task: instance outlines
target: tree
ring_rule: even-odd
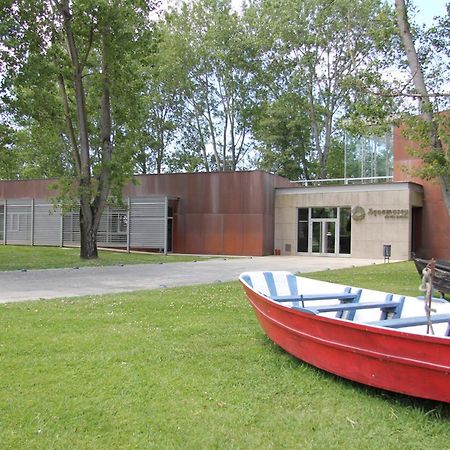
[[[258,165],[261,169],[269,171],[292,180],[310,179],[315,170],[311,161],[310,130],[307,109],[306,100],[294,94],[282,93],[279,98],[262,106],[261,111],[255,118],[254,133],[255,139],[262,143],[258,148],[260,155]]]
[[[360,0],[356,1],[342,0],[301,0],[259,0],[250,5],[245,14],[252,20],[261,44],[259,58],[262,73],[271,73],[274,81],[267,95],[276,95],[277,91],[292,92],[306,100],[304,111],[308,116],[311,139],[310,157],[309,162],[318,166],[317,176],[326,179],[329,155],[335,147],[333,143],[339,135],[340,121],[349,115],[366,95],[361,96],[355,86],[363,80],[370,80],[372,84],[379,83],[381,70],[390,63],[384,55],[388,53],[392,32],[390,9],[380,0]]]
[[[450,216],[450,156],[448,144],[444,148],[442,136],[448,136],[450,131],[449,117],[447,112],[438,114],[437,106],[432,100],[433,95],[428,88],[423,64],[416,49],[408,16],[408,12],[404,0],[395,0],[395,4],[398,26],[401,39],[405,52],[413,83],[419,103],[420,116],[408,124],[411,135],[416,141],[424,143],[421,150],[421,156],[423,164],[418,173],[421,177],[428,179],[438,177],[440,180],[448,212]],[[435,29],[430,35],[435,38],[434,49],[446,50],[448,59],[448,45],[444,45],[445,39],[449,44],[450,28],[450,4],[447,4],[447,17],[441,20],[439,32]]]
[[[16,0],[5,6],[1,16],[6,18],[1,43],[2,58],[7,62],[2,83],[2,96],[15,116],[18,127],[26,128],[34,135],[43,131],[60,140],[55,153],[67,155],[64,176],[60,180],[61,197],[77,198],[80,206],[81,258],[97,258],[96,236],[102,213],[111,195],[120,196],[121,189],[133,167],[130,151],[125,148],[128,127],[132,120],[134,98],[144,89],[137,74],[145,54],[142,46],[148,41],[149,31],[148,13],[150,6],[147,2],[136,3],[118,0],[90,1],[51,0],[40,2]]]
[[[184,128],[182,132],[185,138],[194,143],[194,149],[199,152],[202,158],[204,170],[235,170],[245,157],[248,150],[248,140],[250,132],[252,104],[252,74],[247,41],[239,16],[232,10],[230,0],[202,0],[191,4],[184,3],[179,11],[172,12],[161,26],[161,52],[166,62],[161,64],[161,71],[176,80],[176,88],[182,95],[184,109],[183,116]]]

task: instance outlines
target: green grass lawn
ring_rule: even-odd
[[[335,377],[296,360],[269,341],[262,332],[239,284],[235,282],[219,284],[114,295],[0,305],[0,449],[126,449],[130,448],[179,449],[445,449],[450,441],[450,405],[410,398],[367,387]],[[373,266],[371,274],[385,266]]]
[[[5,246],[0,245],[0,271],[5,271],[29,269],[65,268],[72,267],[101,266],[128,264],[139,264],[169,262],[180,262],[198,260],[199,256],[170,255],[166,256],[162,254],[150,253],[135,253],[117,252],[105,250],[99,250],[99,258],[95,260],[82,260],[79,255],[79,248],[70,248],[31,246],[13,246],[9,245]]]

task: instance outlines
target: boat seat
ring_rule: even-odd
[[[269,292],[270,298],[278,302],[287,302],[302,303],[302,307],[304,307],[304,301],[334,300],[332,299],[338,300],[342,303],[346,303],[350,302],[355,303],[359,301],[362,290],[360,289],[352,293],[350,287],[346,287],[342,292],[317,294],[299,294],[297,286],[297,277],[291,274],[287,274],[286,278],[290,293],[287,295],[278,295],[272,271],[263,273]]]
[[[413,317],[397,318],[393,319],[383,320],[372,322],[367,322],[367,324],[372,325],[391,328],[404,328],[425,325],[428,323],[428,318],[425,316],[419,316],[417,317]],[[435,314],[430,317],[430,323],[443,323],[448,322],[448,326],[446,331],[445,336],[450,336],[450,314]]]
[[[245,275],[241,277],[243,278],[242,279],[251,287],[253,287],[253,284],[251,279],[249,275]]]
[[[390,313],[394,318],[400,317],[405,298],[401,297],[398,301],[392,301],[391,299],[384,302],[349,303],[337,305],[327,305],[315,307],[302,308],[293,305],[293,309],[302,311],[307,309],[309,313],[318,314],[328,312],[336,312],[339,314],[338,318],[344,318],[348,320],[353,320],[356,312],[359,310],[380,308],[381,312],[380,321],[385,320]],[[342,315],[347,312],[345,317]]]

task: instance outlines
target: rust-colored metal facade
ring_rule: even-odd
[[[172,251],[178,253],[241,255],[249,255],[260,256],[274,253],[274,202],[275,188],[291,186],[290,182],[284,178],[260,171],[247,172],[224,172],[177,174],[143,175],[136,177],[137,184],[131,184],[124,189],[123,197],[133,197],[165,196],[178,199],[170,202],[172,217]],[[45,199],[55,193],[48,190],[54,180],[25,180],[23,181],[0,181],[0,199]]]
[[[238,255],[252,255],[257,256],[273,254],[274,247],[274,196],[276,187],[287,187],[291,185],[288,180],[262,171],[250,171],[246,172],[224,172],[177,174],[149,175],[136,176],[137,185],[129,185],[124,192],[124,196],[138,197],[152,195],[165,195],[179,198],[173,205],[173,252],[180,253]]]
[[[403,136],[401,128],[394,128],[394,181],[411,181],[422,185],[424,192],[424,204],[422,208],[413,211],[413,250],[417,255],[428,259],[433,257],[446,260],[450,260],[450,217],[447,211],[444,199],[441,184],[436,180],[429,181],[413,177],[411,174],[415,168],[421,164],[421,160],[417,157],[410,155],[410,149],[417,149],[418,145],[413,142],[408,140]]]

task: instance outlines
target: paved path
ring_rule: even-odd
[[[120,266],[73,269],[30,270],[26,272],[0,272],[0,303],[98,294],[115,293],[129,291],[209,283],[223,281],[237,280],[239,274],[245,271],[262,270],[286,270],[292,272],[306,272],[383,263],[383,260],[325,257],[281,256],[269,256],[265,257],[239,258],[219,258],[194,262]]]

